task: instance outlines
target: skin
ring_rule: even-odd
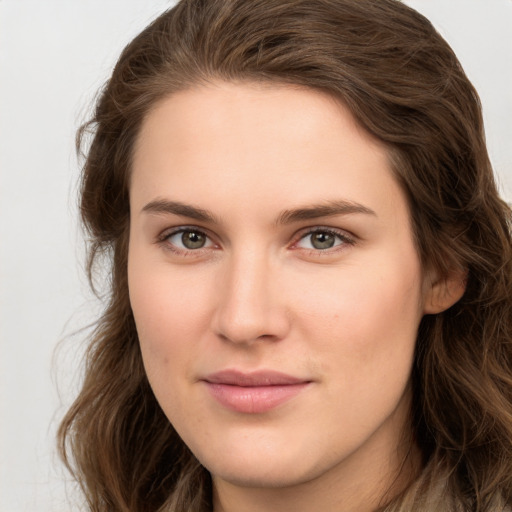
[[[411,368],[418,325],[424,314],[442,311],[456,301],[462,291],[423,272],[414,246],[407,201],[390,168],[386,149],[360,128],[343,105],[320,92],[287,86],[220,82],[175,93],[161,102],[146,117],[135,148],[130,192],[131,218],[128,272],[130,295],[146,371],[155,394],[170,422],[214,479],[214,511],[369,511],[404,487],[417,470],[417,451],[407,440]],[[266,412],[251,414],[230,410],[214,399],[201,379],[224,368],[248,372],[269,368],[309,381],[307,387],[290,400]],[[179,230],[186,227],[194,242],[205,236],[203,247],[186,248]],[[333,247],[317,249],[310,230],[319,229]],[[317,209],[342,202],[351,204],[350,209]],[[197,209],[208,211],[211,218],[198,219]],[[309,215],[289,214],[298,209],[309,209]],[[176,202],[196,209],[176,208]]]

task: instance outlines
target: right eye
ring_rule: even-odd
[[[161,241],[169,246],[173,250],[178,252],[191,251],[212,247],[215,245],[212,241],[204,232],[194,228],[182,228],[166,233],[161,237]]]

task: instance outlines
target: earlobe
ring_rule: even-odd
[[[463,270],[452,271],[447,277],[430,280],[426,283],[427,288],[425,296],[424,309],[424,314],[438,314],[448,309],[461,299],[466,289],[467,275],[467,271]]]

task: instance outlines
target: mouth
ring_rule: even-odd
[[[234,370],[226,370],[209,375],[202,380],[213,398],[224,407],[237,412],[249,414],[260,414],[274,409],[295,397],[308,387],[312,381],[269,370],[247,373]]]

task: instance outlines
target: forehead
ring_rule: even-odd
[[[223,125],[230,123],[232,129],[229,134],[234,139],[249,128],[252,135],[260,135],[251,141],[254,146],[259,140],[268,145],[268,141],[277,135],[281,139],[288,134],[297,138],[309,139],[321,130],[324,137],[328,135],[328,129],[341,124],[375,147],[384,146],[361,127],[341,100],[326,92],[301,86],[269,82],[228,82],[218,81],[204,85],[198,85],[182,90],[177,91],[158,101],[145,118],[137,139],[135,154],[139,153],[140,147],[146,143],[148,137],[155,140],[156,134],[165,123],[168,133],[181,138],[191,135],[198,139],[204,134],[209,138],[200,141],[204,143],[211,141],[215,131]],[[238,138],[237,143],[243,142]]]
[[[222,82],[177,92],[162,100],[147,116],[141,128],[134,154],[131,193],[132,201],[152,200],[155,196],[181,194],[180,200],[193,201],[200,195],[210,208],[215,201],[221,205],[228,198],[232,201],[235,196],[254,199],[264,202],[272,201],[302,204],[307,202],[343,198],[359,202],[380,200],[389,203],[400,190],[391,172],[387,148],[360,127],[346,107],[328,94],[309,89],[289,86]]]

